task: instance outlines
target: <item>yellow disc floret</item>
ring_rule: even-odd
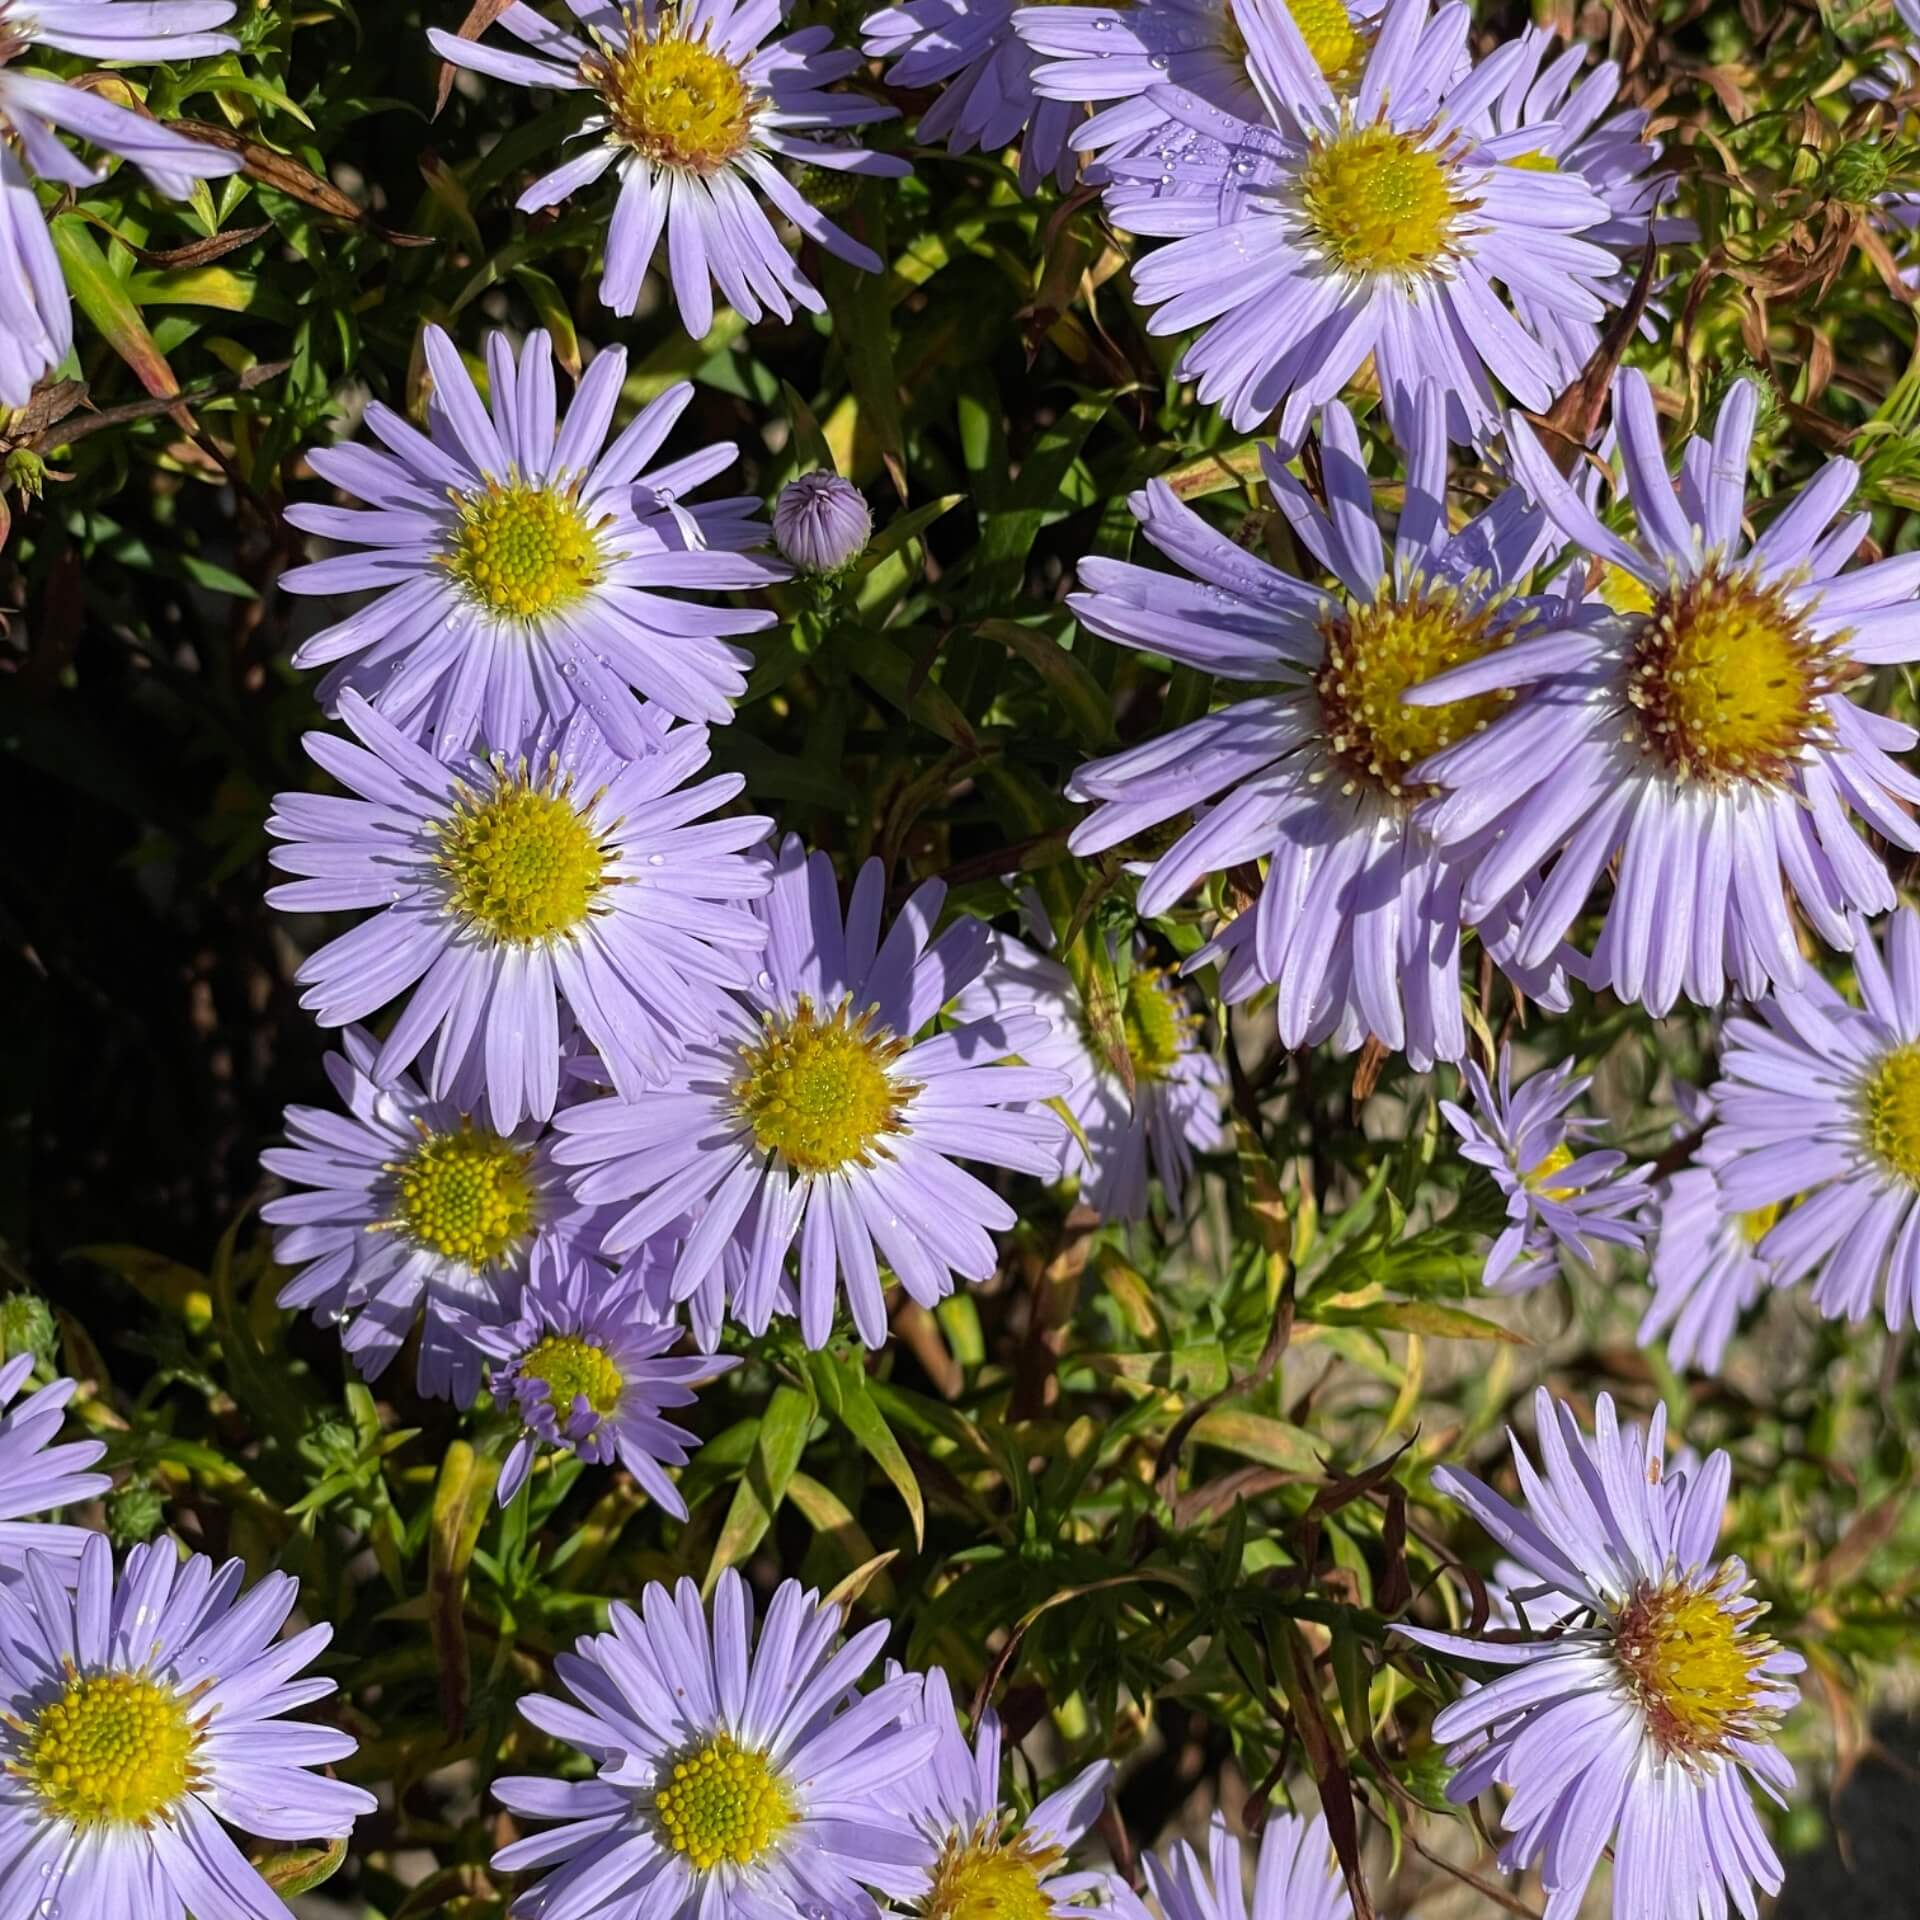
[[[1653,1735],[1666,1751],[1683,1756],[1716,1753],[1729,1741],[1753,1735],[1761,1692],[1760,1664],[1774,1649],[1774,1642],[1744,1631],[1753,1611],[1738,1607],[1726,1586],[1671,1580],[1637,1588],[1613,1618],[1614,1649]]]
[[[1286,0],[1288,12],[1322,75],[1329,79],[1343,78],[1352,69],[1361,41],[1344,0]]]
[[[1867,1138],[1871,1151],[1881,1163],[1910,1184],[1920,1187],[1920,1044],[1907,1044],[1892,1050],[1883,1057],[1866,1082],[1863,1100]]]
[[[1169,981],[1163,968],[1136,969],[1127,983],[1122,1014],[1123,1037],[1138,1081],[1163,1080],[1178,1063],[1198,1020]]]
[[[596,534],[570,491],[513,482],[504,485],[490,480],[483,492],[455,497],[460,520],[442,560],[470,597],[498,615],[530,623],[577,600],[599,581],[603,560]]]
[[[518,1363],[519,1374],[545,1383],[553,1409],[560,1415],[568,1414],[583,1398],[593,1413],[602,1417],[615,1410],[624,1382],[611,1356],[601,1347],[578,1336],[550,1333],[525,1353]]]
[[[673,1764],[654,1794],[654,1811],[667,1844],[701,1871],[726,1863],[747,1867],[767,1854],[793,1821],[794,1809],[784,1783],[763,1754],[742,1749],[725,1732]]]
[[[1537,150],[1509,158],[1503,163],[1518,170],[1540,172],[1556,172],[1560,170],[1558,161],[1547,152]]]
[[[459,807],[442,828],[438,862],[446,879],[448,910],[499,942],[519,946],[534,945],[573,931],[585,920],[607,883],[601,840],[573,798],[569,782],[535,785],[522,769],[510,774],[501,769],[493,794],[480,799],[463,793]]]
[[[1563,1203],[1574,1196],[1575,1188],[1547,1184],[1558,1174],[1573,1163],[1576,1156],[1571,1146],[1563,1140],[1552,1148],[1525,1176],[1525,1184],[1542,1198]]]
[[[609,137],[637,151],[653,164],[702,176],[718,172],[748,147],[756,105],[743,70],[729,57],[706,44],[704,27],[696,38],[683,34],[676,7],[663,4],[650,28],[639,5],[629,2],[625,10],[626,43],[617,49],[603,42],[581,65],[582,77],[602,94],[609,123]]]
[[[1314,679],[1330,751],[1346,771],[1395,799],[1419,798],[1405,777],[1423,759],[1482,729],[1512,694],[1501,690],[1438,706],[1403,705],[1401,694],[1450,669],[1480,658],[1513,637],[1496,601],[1475,605],[1449,586],[1421,587],[1403,601],[1382,592],[1372,603],[1353,607],[1323,625],[1324,660]]]
[[[829,1173],[851,1164],[868,1164],[889,1133],[903,1131],[900,1109],[917,1088],[895,1081],[887,1068],[906,1049],[903,1042],[875,1022],[872,1008],[854,1017],[846,1000],[823,1019],[803,995],[792,1015],[768,1014],[759,1041],[742,1049],[743,1068],[732,1089],[737,1106],[762,1151],[779,1154],[790,1168],[805,1174]]]
[[[1737,1216],[1737,1226],[1744,1242],[1750,1246],[1756,1246],[1777,1223],[1784,1209],[1784,1203],[1774,1202],[1759,1208],[1743,1212]]]
[[[190,1790],[197,1737],[186,1702],[172,1686],[137,1674],[110,1672],[76,1677],[28,1723],[17,1772],[23,1774],[53,1816],[84,1827],[140,1825],[164,1814]]]
[[[1673,585],[1657,596],[1634,637],[1629,693],[1652,748],[1683,778],[1710,783],[1748,782],[1775,785],[1785,780],[1809,743],[1828,731],[1820,702],[1840,684],[1849,664],[1831,645],[1813,636],[1778,587],[1749,576],[1711,571]]]
[[[535,1202],[529,1171],[533,1151],[465,1121],[457,1132],[429,1134],[418,1148],[395,1168],[397,1195],[394,1225],[423,1248],[476,1270],[500,1261],[523,1242],[534,1226]]]
[[[1453,190],[1450,164],[1443,155],[1390,126],[1379,125],[1347,130],[1316,146],[1301,175],[1302,208],[1323,252],[1340,268],[1352,274],[1418,275],[1432,266],[1451,248],[1463,209]]]
[[[1644,582],[1626,569],[1607,562],[1603,567],[1596,590],[1602,602],[1613,612],[1624,615],[1636,615],[1652,613],[1655,603],[1654,595]]]
[[[1020,1840],[1004,1845],[992,1828],[984,1824],[964,1839],[956,1834],[947,1841],[935,1869],[932,1887],[918,1911],[924,1920],[1048,1920],[1053,1905],[1042,1884],[1044,1874],[1063,1857],[1058,1849],[1039,1847]]]

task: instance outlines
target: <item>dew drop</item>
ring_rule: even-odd
[[[647,864],[652,867],[662,867],[665,863],[665,856],[657,851],[647,855]]]

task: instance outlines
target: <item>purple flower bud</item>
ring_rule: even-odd
[[[864,551],[872,532],[872,517],[866,501],[854,486],[831,472],[819,470],[802,475],[782,489],[773,509],[773,536],[781,554],[799,569],[813,573],[831,573],[846,567]]]

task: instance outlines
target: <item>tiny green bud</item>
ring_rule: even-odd
[[[34,1355],[38,1368],[50,1373],[56,1370],[58,1336],[56,1323],[47,1302],[32,1292],[19,1291],[0,1298],[0,1357],[11,1357],[30,1352]]]
[[[161,1530],[165,1518],[166,1500],[155,1488],[140,1482],[133,1482],[108,1494],[105,1501],[107,1534],[114,1547],[121,1550],[149,1541]]]
[[[1848,141],[1834,153],[1827,164],[1827,185],[1833,197],[1850,205],[1869,205],[1885,192],[1892,170],[1892,162],[1884,146],[1874,139]]]

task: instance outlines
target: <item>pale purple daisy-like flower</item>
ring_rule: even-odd
[[[1779,990],[1727,1024],[1714,1098],[1716,1118],[1703,1149],[1712,1151],[1727,1206],[1744,1212],[1780,1214],[1755,1248],[1776,1287],[1813,1277],[1812,1303],[1825,1316],[1859,1323],[1872,1311],[1877,1294],[1886,1325],[1897,1331],[1920,1321],[1920,916],[1904,905],[1886,924],[1884,961],[1871,933],[1862,926],[1852,957],[1864,1006],[1854,1008],[1812,973],[1801,991]]]
[[[0,1364],[0,1430],[0,1583],[19,1574],[29,1549],[45,1557],[69,1578],[90,1532],[32,1517],[104,1495],[112,1485],[108,1475],[87,1472],[107,1451],[102,1441],[82,1440],[53,1445],[77,1383],[60,1377],[12,1405],[34,1370],[34,1355],[24,1352]]]
[[[1428,0],[1390,0],[1357,84],[1336,94],[1284,8],[1237,13],[1248,47],[1248,67],[1273,125],[1249,124],[1182,88],[1156,88],[1146,97],[1182,125],[1187,137],[1110,166],[1118,186],[1135,181],[1154,190],[1126,202],[1130,230],[1173,240],[1133,266],[1134,287],[1157,334],[1201,329],[1175,370],[1243,430],[1256,429],[1278,410],[1281,443],[1297,445],[1314,410],[1337,395],[1371,354],[1389,421],[1404,434],[1426,379],[1442,386],[1451,437],[1485,439],[1501,424],[1495,382],[1523,406],[1544,411],[1564,381],[1558,354],[1517,319],[1495,283],[1569,319],[1602,320],[1600,284],[1618,272],[1618,256],[1584,236],[1608,218],[1605,200],[1577,173],[1523,171],[1504,163],[1540,144],[1536,129],[1500,134],[1483,129],[1486,105],[1530,54],[1522,41],[1507,42],[1473,68],[1463,68],[1469,9],[1454,3],[1428,19]]]
[[[1249,70],[1248,43],[1233,0],[1154,0],[1152,5],[1023,5],[1012,16],[1016,32],[1039,59],[1033,70],[1033,87],[1049,103],[1110,102],[1072,133],[1072,148],[1105,161],[1140,156],[1168,141],[1189,141],[1191,133],[1152,97],[1158,89],[1172,85],[1242,121],[1261,122],[1269,111]],[[1361,0],[1351,10],[1344,0],[1283,0],[1318,72],[1337,90],[1358,80],[1380,0]],[[1102,166],[1092,176],[1108,185],[1107,204],[1117,223],[1126,227],[1132,207],[1155,196],[1158,184],[1114,183]]]
[[[302,1005],[328,1027],[346,1025],[408,995],[370,1070],[387,1084],[435,1041],[426,1080],[431,1095],[476,1106],[478,1082],[496,1130],[553,1114],[565,1045],[576,1032],[594,1047],[623,1096],[662,1082],[690,1043],[710,1037],[731,1011],[726,989],[747,986],[767,931],[745,903],[768,888],[765,862],[745,856],[770,830],[763,816],[712,816],[743,789],[738,774],[692,782],[709,758],[705,728],[677,727],[637,759],[615,754],[584,713],[487,757],[445,764],[405,737],[356,694],[343,696],[342,715],[356,740],[309,733],[307,752],[352,795],[279,794],[269,821],[272,865],[302,877],[269,890],[269,903],[291,912],[372,911],[301,964]]]
[[[1541,516],[1512,491],[1456,534],[1449,529],[1441,393],[1427,382],[1412,423],[1405,502],[1389,548],[1377,520],[1359,432],[1342,404],[1324,411],[1322,465],[1330,512],[1268,451],[1262,457],[1270,491],[1304,547],[1334,578],[1331,590],[1291,576],[1214,529],[1157,480],[1130,501],[1149,541],[1184,571],[1176,574],[1103,558],[1084,560],[1071,606],[1084,626],[1114,642],[1190,664],[1222,679],[1265,683],[1253,697],[1077,771],[1067,796],[1100,803],[1069,839],[1075,853],[1093,854],[1193,810],[1196,822],[1149,867],[1139,895],[1143,914],[1162,913],[1205,876],[1259,858],[1268,862],[1261,893],[1190,966],[1221,958],[1223,996],[1232,1005],[1273,984],[1280,1038],[1290,1048],[1334,1038],[1349,1052],[1373,1034],[1423,1067],[1466,1051],[1466,1027],[1460,1004],[1461,866],[1442,857],[1415,823],[1421,788],[1408,773],[1437,746],[1484,727],[1495,709],[1471,702],[1432,716],[1401,705],[1401,693],[1451,662],[1504,652],[1545,612],[1525,591],[1543,547]],[[1553,962],[1520,978],[1533,995],[1564,1006]],[[1496,927],[1488,947],[1507,966]]]
[[[1102,1871],[1068,1869],[1068,1857],[1098,1819],[1114,1769],[1104,1759],[1086,1766],[1064,1787],[1040,1800],[1023,1819],[1006,1809],[1002,1780],[1003,1735],[998,1716],[990,1706],[982,1713],[973,1743],[967,1742],[944,1670],[928,1671],[908,1723],[935,1729],[938,1742],[920,1769],[900,1785],[899,1796],[926,1841],[931,1858],[910,1910],[937,1916],[1069,1916],[1109,1905],[1110,1875]]]
[[[357,1741],[332,1727],[281,1717],[336,1690],[330,1679],[297,1677],[332,1637],[325,1624],[277,1638],[298,1598],[297,1580],[270,1572],[243,1595],[243,1563],[180,1556],[171,1538],[130,1549],[117,1578],[108,1541],[93,1534],[82,1551],[75,1590],[67,1591],[55,1561],[30,1553],[23,1585],[0,1588],[0,1910],[12,1915],[140,1916],[140,1920],[184,1920],[188,1912],[231,1920],[287,1920],[287,1908],[238,1847],[226,1827],[271,1840],[304,1841],[344,1836],[377,1805],[372,1794],[312,1770],[353,1755]]]
[[[1640,539],[1632,544],[1608,530],[1517,413],[1508,430],[1515,471],[1569,541],[1612,574],[1610,599],[1503,654],[1447,671],[1407,699],[1433,705],[1518,690],[1524,695],[1483,733],[1438,753],[1418,771],[1443,791],[1422,809],[1423,824],[1446,845],[1475,844],[1464,900],[1470,916],[1511,898],[1513,887],[1552,865],[1523,907],[1516,952],[1524,965],[1554,951],[1584,911],[1595,882],[1612,866],[1611,894],[1587,978],[1663,1016],[1681,995],[1714,1006],[1732,977],[1750,997],[1806,974],[1787,897],[1828,945],[1847,950],[1855,939],[1849,912],[1880,913],[1896,903],[1883,860],[1861,837],[1851,815],[1904,850],[1920,849],[1920,828],[1902,805],[1920,802],[1920,780],[1895,761],[1920,735],[1852,698],[1878,666],[1920,660],[1920,553],[1846,570],[1868,526],[1864,513],[1835,520],[1860,477],[1854,462],[1833,458],[1749,547],[1742,528],[1757,388],[1735,382],[1709,438],[1687,443],[1677,485],[1667,472],[1650,387],[1629,368],[1614,383],[1615,419]]]
[[[1772,1264],[1758,1248],[1782,1211],[1778,1204],[1743,1212],[1730,1206],[1717,1173],[1728,1152],[1710,1131],[1693,1153],[1689,1164],[1657,1185],[1650,1211],[1655,1230],[1649,1274],[1654,1296],[1640,1324],[1636,1339],[1644,1347],[1664,1336],[1668,1360],[1676,1368],[1716,1373],[1740,1318],[1773,1283]],[[1695,1088],[1680,1089],[1681,1114],[1691,1128],[1710,1126],[1714,1111],[1712,1098]]]
[[[1169,1208],[1177,1217],[1196,1153],[1220,1152],[1229,1142],[1221,1114],[1227,1088],[1226,1073],[1198,1038],[1199,1017],[1179,982],[1141,956],[1121,988],[1116,1015],[1133,1080],[1130,1090],[1115,1058],[1094,1038],[1084,994],[1065,965],[1013,937],[995,934],[991,958],[955,1005],[960,1020],[1033,1013],[1048,1023],[1047,1036],[1022,1050],[1027,1065],[1062,1072],[1070,1083],[1062,1098],[1080,1133],[1061,1128],[1058,1175],[1079,1181],[1079,1199],[1107,1219],[1132,1222],[1147,1215],[1150,1177],[1159,1176]]]
[[[951,151],[995,153],[1021,139],[1018,180],[1023,191],[1031,194],[1049,174],[1062,190],[1071,184],[1079,164],[1068,137],[1084,110],[1083,101],[1040,96],[1034,82],[1035,55],[1015,31],[1014,0],[906,0],[868,15],[859,28],[867,56],[892,61],[886,76],[892,86],[916,89],[941,87],[938,99],[920,116],[915,137],[925,145],[943,139]]]
[[[491,1380],[494,1398],[520,1418],[524,1428],[502,1467],[496,1494],[504,1506],[528,1480],[541,1447],[564,1449],[595,1465],[619,1463],[660,1507],[683,1521],[688,1509],[665,1468],[684,1466],[698,1443],[664,1415],[696,1403],[694,1388],[741,1364],[735,1357],[672,1357],[684,1330],[650,1315],[644,1286],[635,1278],[622,1279],[577,1248],[549,1242],[535,1248],[518,1316],[507,1324],[470,1326],[471,1343],[494,1363]]]
[[[62,144],[63,132],[134,163],[159,192],[183,200],[197,181],[231,175],[243,166],[240,157],[171,130],[157,120],[53,74],[11,65],[34,46],[117,62],[182,59],[231,51],[239,44],[231,35],[213,31],[233,17],[235,0],[43,0],[0,12],[0,212],[0,276],[9,290],[0,303],[0,404],[24,408],[36,383],[65,359],[73,344],[70,298],[35,188],[36,179],[83,191],[104,176]]]
[[[1591,1076],[1577,1077],[1571,1060],[1531,1076],[1515,1091],[1510,1051],[1502,1047],[1494,1085],[1475,1062],[1463,1067],[1476,1106],[1472,1113],[1452,1100],[1440,1102],[1440,1111],[1461,1140],[1461,1157],[1489,1173],[1504,1199],[1507,1223],[1489,1253],[1482,1284],[1495,1292],[1518,1293],[1546,1283],[1557,1271],[1561,1252],[1591,1272],[1594,1266],[1593,1242],[1640,1249],[1652,1228],[1640,1218],[1649,1198],[1650,1167],[1628,1168],[1624,1152],[1589,1146],[1603,1124],[1567,1111],[1591,1084]]]
[[[295,665],[332,668],[318,690],[323,709],[337,715],[346,690],[359,690],[394,724],[451,758],[480,740],[496,748],[584,706],[616,749],[636,754],[652,743],[635,692],[677,718],[725,723],[746,686],[753,656],[730,640],[773,624],[772,612],[672,597],[674,591],[752,588],[787,577],[777,561],[739,549],[765,539],[743,499],[684,505],[680,497],[732,464],[737,449],[724,442],[656,468],[650,465],[694,390],[684,381],[666,390],[607,445],[627,362],[622,348],[597,353],[563,419],[558,414],[551,342],[544,330],[530,336],[517,361],[503,333],[488,340],[489,404],[483,402],[452,339],[431,325],[422,340],[434,383],[426,436],[378,401],[367,408],[366,427],[389,451],[349,444],[313,450],[308,460],[321,477],[369,504],[366,511],[295,503],[286,517],[305,531],[366,549],[289,569],[280,584],[297,595],[371,591],[377,596],[350,617],[302,642]]]
[[[1920,26],[1920,0],[1892,0],[1900,24],[1915,38],[1905,46],[1889,49],[1874,67],[1854,80],[1848,90],[1855,100],[1887,100],[1913,91],[1920,83]]]
[[[1449,1657],[1513,1670],[1476,1687],[1434,1719],[1434,1737],[1452,1744],[1448,1800],[1464,1806],[1495,1783],[1508,1789],[1501,1866],[1511,1872],[1539,1862],[1550,1920],[1574,1920],[1603,1848],[1612,1841],[1615,1919],[1755,1912],[1754,1889],[1778,1891],[1782,1869],[1751,1804],[1748,1779],[1782,1802],[1794,1773],[1770,1737],[1798,1694],[1786,1679],[1805,1663],[1755,1630],[1761,1612],[1740,1559],[1714,1555],[1731,1473],[1727,1454],[1717,1451],[1693,1474],[1666,1469],[1663,1408],[1646,1431],[1620,1427],[1610,1397],[1598,1396],[1594,1438],[1542,1389],[1535,1399],[1540,1472],[1513,1439],[1524,1512],[1463,1471],[1445,1467],[1434,1474],[1435,1489],[1459,1502],[1540,1583],[1515,1600],[1555,1602],[1560,1616],[1548,1628],[1483,1638],[1401,1626],[1394,1631]]]
[[[633,314],[647,267],[664,236],[668,274],[681,323],[696,340],[713,324],[713,285],[746,321],[824,309],[824,300],[788,254],[762,201],[828,252],[870,272],[882,269],[881,259],[812,206],[783,170],[782,162],[875,177],[904,178],[906,162],[841,141],[848,130],[896,117],[895,108],[857,92],[826,90],[860,69],[860,52],[833,46],[833,28],[818,24],[769,40],[782,18],[777,0],[568,0],[587,37],[557,27],[523,3],[510,7],[498,24],[533,48],[524,54],[431,28],[428,38],[444,60],[515,84],[594,94],[598,100],[574,137],[587,144],[518,197],[523,213],[557,205],[613,168],[621,182],[606,240],[601,300],[619,316]]]
[[[1049,1177],[1057,1170],[1059,1118],[1036,1105],[1067,1091],[1063,1073],[1002,1063],[1046,1038],[1046,1021],[1034,1014],[995,1016],[928,1033],[939,1011],[976,978],[987,960],[988,929],[970,918],[932,937],[946,887],[928,880],[884,926],[884,873],[877,859],[863,865],[844,913],[831,861],[787,838],[761,912],[770,932],[763,966],[734,1025],[712,1044],[693,1046],[665,1086],[638,1099],[590,1101],[559,1116],[556,1159],[575,1170],[575,1193],[592,1204],[632,1202],[603,1243],[614,1254],[643,1243],[698,1203],[701,1210],[677,1257],[673,1297],[693,1295],[734,1244],[747,1261],[731,1305],[749,1332],[763,1332],[783,1296],[786,1254],[798,1238],[800,1329],[810,1347],[825,1344],[842,1286],[861,1339],[878,1347],[887,1325],[878,1264],[884,1261],[911,1297],[929,1308],[951,1291],[955,1274],[982,1281],[998,1266],[992,1234],[1015,1225],[1013,1208],[956,1162],[964,1158]]]
[[[830,470],[803,474],[782,489],[773,511],[774,540],[783,556],[801,571],[817,574],[834,573],[851,564],[865,550],[872,532],[872,513],[859,489]]]
[[[278,1295],[278,1304],[339,1328],[343,1349],[366,1380],[380,1378],[418,1322],[417,1385],[423,1395],[470,1406],[480,1387],[483,1356],[469,1330],[516,1314],[534,1248],[547,1239],[565,1244],[597,1237],[605,1218],[574,1200],[551,1159],[548,1129],[532,1120],[500,1133],[456,1098],[433,1098],[410,1073],[375,1079],[380,1042],[356,1025],[323,1063],[341,1110],[292,1105],[284,1116],[290,1144],[262,1154],[265,1169],[301,1189],[266,1202],[261,1217],[275,1228],[275,1260],[298,1271]]]
[[[1246,1889],[1245,1844],[1231,1833],[1222,1814],[1216,1812],[1209,1823],[1207,1864],[1184,1839],[1162,1853],[1150,1852],[1143,1859],[1149,1885],[1165,1920],[1351,1920],[1351,1902],[1336,1863],[1324,1815],[1311,1820],[1270,1811],[1262,1828],[1249,1896]],[[1148,1920],[1148,1908],[1123,1886],[1117,1899],[1124,1920]]]
[[[512,1906],[526,1920],[578,1920],[613,1913],[669,1920],[736,1914],[774,1920],[874,1914],[872,1891],[903,1898],[923,1879],[925,1846],[900,1805],[900,1783],[931,1753],[935,1729],[903,1723],[921,1691],[919,1676],[901,1675],[860,1694],[855,1685],[879,1655],[890,1627],[877,1621],[840,1645],[844,1614],[792,1580],[776,1590],[755,1642],[750,1594],[738,1572],[727,1570],[713,1595],[711,1627],[693,1582],[647,1586],[639,1612],[616,1600],[610,1608],[611,1632],[583,1637],[553,1664],[571,1700],[530,1695],[520,1710],[536,1728],[585,1752],[597,1773],[585,1782],[516,1775],[495,1782],[496,1797],[516,1814],[561,1823],[495,1854],[496,1870],[549,1869]]]

